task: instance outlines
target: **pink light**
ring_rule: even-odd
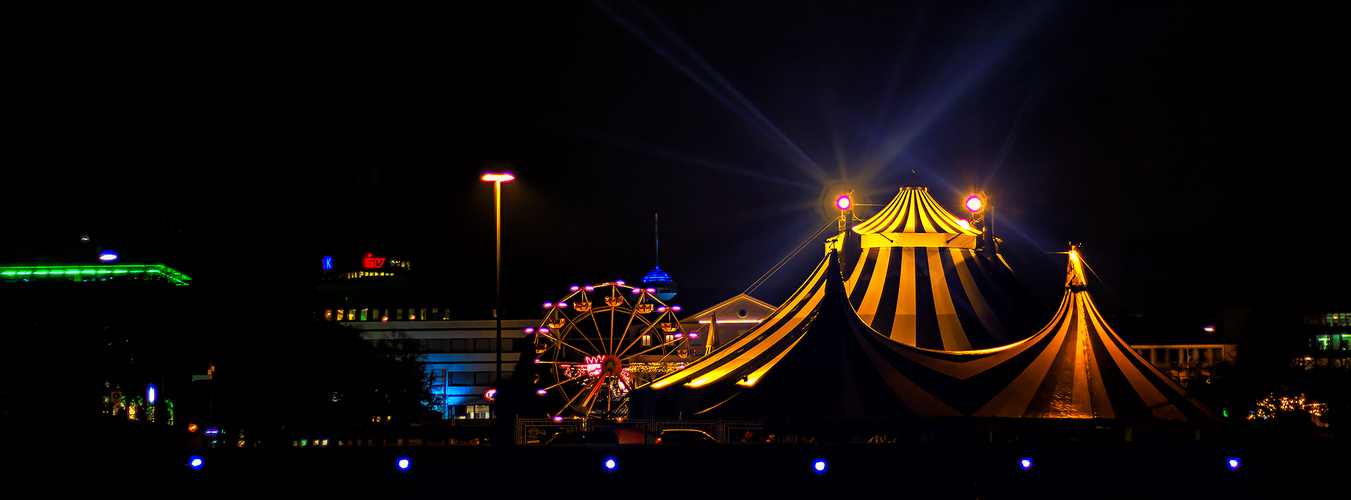
[[[594,291],[594,286],[590,285],[587,285],[583,287],[584,290],[588,292]]]
[[[569,305],[565,302],[559,301],[556,305],[556,307],[562,309],[566,309]]]
[[[524,329],[524,333],[528,335],[535,333],[535,328],[531,327],[528,327]]]
[[[836,207],[840,210],[848,210],[852,205],[852,201],[847,194],[839,196],[835,203]]]
[[[656,289],[652,287],[649,287],[644,290],[648,293],[655,293],[656,291]]]
[[[968,210],[972,212],[977,212],[981,211],[984,205],[983,201],[979,195],[972,195],[965,201],[965,205]]]
[[[553,421],[557,423],[559,423],[563,421],[563,417],[561,415],[557,415],[553,417]]]
[[[669,309],[665,306],[661,306],[656,309],[657,312],[662,313],[666,312]]]
[[[681,310],[681,306],[677,305],[672,305],[674,306],[671,306],[670,310],[676,312],[680,312]]]
[[[692,339],[696,339],[700,336],[696,333],[689,333],[688,337]]]
[[[631,294],[638,294],[642,293],[642,289],[638,288],[634,288],[633,290],[632,288]]]
[[[542,389],[537,389],[536,394],[539,396],[544,396],[547,394],[547,390],[540,388]]]
[[[546,327],[540,327],[537,331],[540,333],[546,334],[550,332],[550,329]]]
[[[549,302],[547,302],[542,304],[544,309],[549,309],[553,307],[553,303]]]
[[[576,285],[573,285],[569,287],[569,291],[574,292],[580,290],[580,287]]]
[[[513,174],[509,172],[487,172],[482,175],[481,180],[485,182],[490,182],[507,183],[513,181],[515,178]]]
[[[623,280],[616,280],[615,283],[622,286],[623,285],[624,285],[627,283]]]

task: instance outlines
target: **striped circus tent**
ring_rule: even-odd
[[[906,345],[876,335],[848,304],[834,252],[813,271],[811,278],[762,324],[720,350],[633,393],[632,407],[641,415],[670,414],[708,418],[798,418],[824,420],[966,417],[1021,418],[1087,418],[1182,421],[1216,420],[1215,415],[1133,351],[1111,330],[1095,307],[1085,287],[1077,249],[1071,249],[1064,298],[1052,321],[1028,339],[998,348],[964,351],[937,351]]]
[[[1087,290],[1083,266],[1077,248],[1072,247],[1068,255],[1066,290],[1060,306],[1052,320],[1032,337],[1016,344],[984,353],[971,353],[971,359],[961,363],[961,355],[945,361],[931,360],[931,367],[969,382],[967,401],[959,406],[972,417],[1083,418],[1183,421],[1219,420],[1216,415],[1129,347],[1110,327],[1099,312]]]
[[[1049,311],[1022,285],[983,234],[938,205],[925,187],[906,187],[876,215],[853,227],[861,248],[845,283],[850,301],[860,317],[876,331],[898,342],[928,349],[956,351],[991,348],[1025,339],[1050,317]]]

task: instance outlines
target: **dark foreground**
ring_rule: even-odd
[[[113,494],[123,488],[171,497],[226,498],[284,493],[289,496],[346,498],[370,495],[386,497],[486,498],[624,498],[739,497],[828,498],[873,492],[891,498],[1244,498],[1304,496],[1341,483],[1346,462],[1336,440],[1244,445],[1209,442],[1155,443],[1061,443],[1036,445],[972,443],[814,445],[748,444],[693,446],[632,445],[377,447],[206,449],[191,451],[50,451],[33,457],[38,467],[32,475],[15,475],[12,486],[42,479],[48,493],[99,492]],[[191,455],[203,457],[203,467],[196,471],[186,465]],[[410,468],[402,473],[394,465],[400,456],[410,459]],[[811,466],[816,459],[826,460],[826,472],[817,474]],[[1230,456],[1242,461],[1236,471],[1226,466]],[[1030,457],[1033,467],[1023,471],[1018,462]],[[608,457],[617,462],[613,471],[602,466]]]

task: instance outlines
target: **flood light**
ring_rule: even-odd
[[[147,385],[146,394],[146,399],[148,403],[153,405],[157,400],[157,393],[156,388],[153,384]]]
[[[815,473],[819,474],[823,474],[826,470],[827,465],[825,460],[821,459],[816,459],[812,464],[812,468]]]
[[[191,456],[188,462],[188,466],[195,470],[201,470],[204,463],[203,457],[193,455],[195,456]]]
[[[1227,465],[1230,470],[1238,470],[1240,466],[1240,460],[1236,457],[1231,457],[1227,459]]]
[[[965,205],[968,210],[972,212],[979,212],[983,209],[984,205],[983,199],[978,195],[972,195],[965,200]]]
[[[835,202],[835,207],[842,211],[850,209],[852,205],[852,200],[847,194],[839,196]]]
[[[1028,470],[1032,467],[1033,463],[1032,459],[1028,457],[1024,457],[1019,460],[1019,465],[1022,470]]]
[[[411,466],[411,460],[407,457],[399,457],[396,462],[397,468],[401,471],[407,471]]]
[[[107,263],[114,262],[119,258],[118,254],[115,252],[110,250],[106,250],[99,253],[98,257],[99,261]]]
[[[616,460],[612,457],[607,457],[603,464],[604,468],[608,471],[612,471],[616,469],[617,465]]]

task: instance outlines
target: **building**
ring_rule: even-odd
[[[364,338],[373,342],[388,339],[406,338],[417,341],[427,355],[424,360],[432,384],[431,393],[440,399],[437,410],[445,419],[486,419],[493,417],[491,397],[487,393],[498,381],[510,378],[524,343],[525,328],[539,325],[539,320],[509,319],[502,320],[501,345],[497,340],[496,321],[491,319],[464,319],[464,313],[453,305],[449,295],[434,284],[420,280],[411,261],[366,253],[345,258],[328,256],[322,257],[322,272],[318,278],[316,315],[320,320],[337,322],[359,330]]]
[[[50,415],[64,411],[69,415],[84,415],[94,410],[119,419],[174,424],[174,400],[178,403],[179,417],[192,392],[190,376],[175,370],[191,352],[192,338],[177,338],[196,308],[190,302],[192,278],[176,269],[159,263],[118,263],[116,254],[104,251],[97,262],[75,263],[36,262],[0,265],[0,299],[12,313],[0,320],[0,330],[6,333],[6,347],[0,359],[0,387],[5,387],[0,410],[14,415],[24,408],[41,408]],[[34,384],[34,359],[45,364],[40,384]],[[208,364],[203,360],[201,370],[205,372]]]

